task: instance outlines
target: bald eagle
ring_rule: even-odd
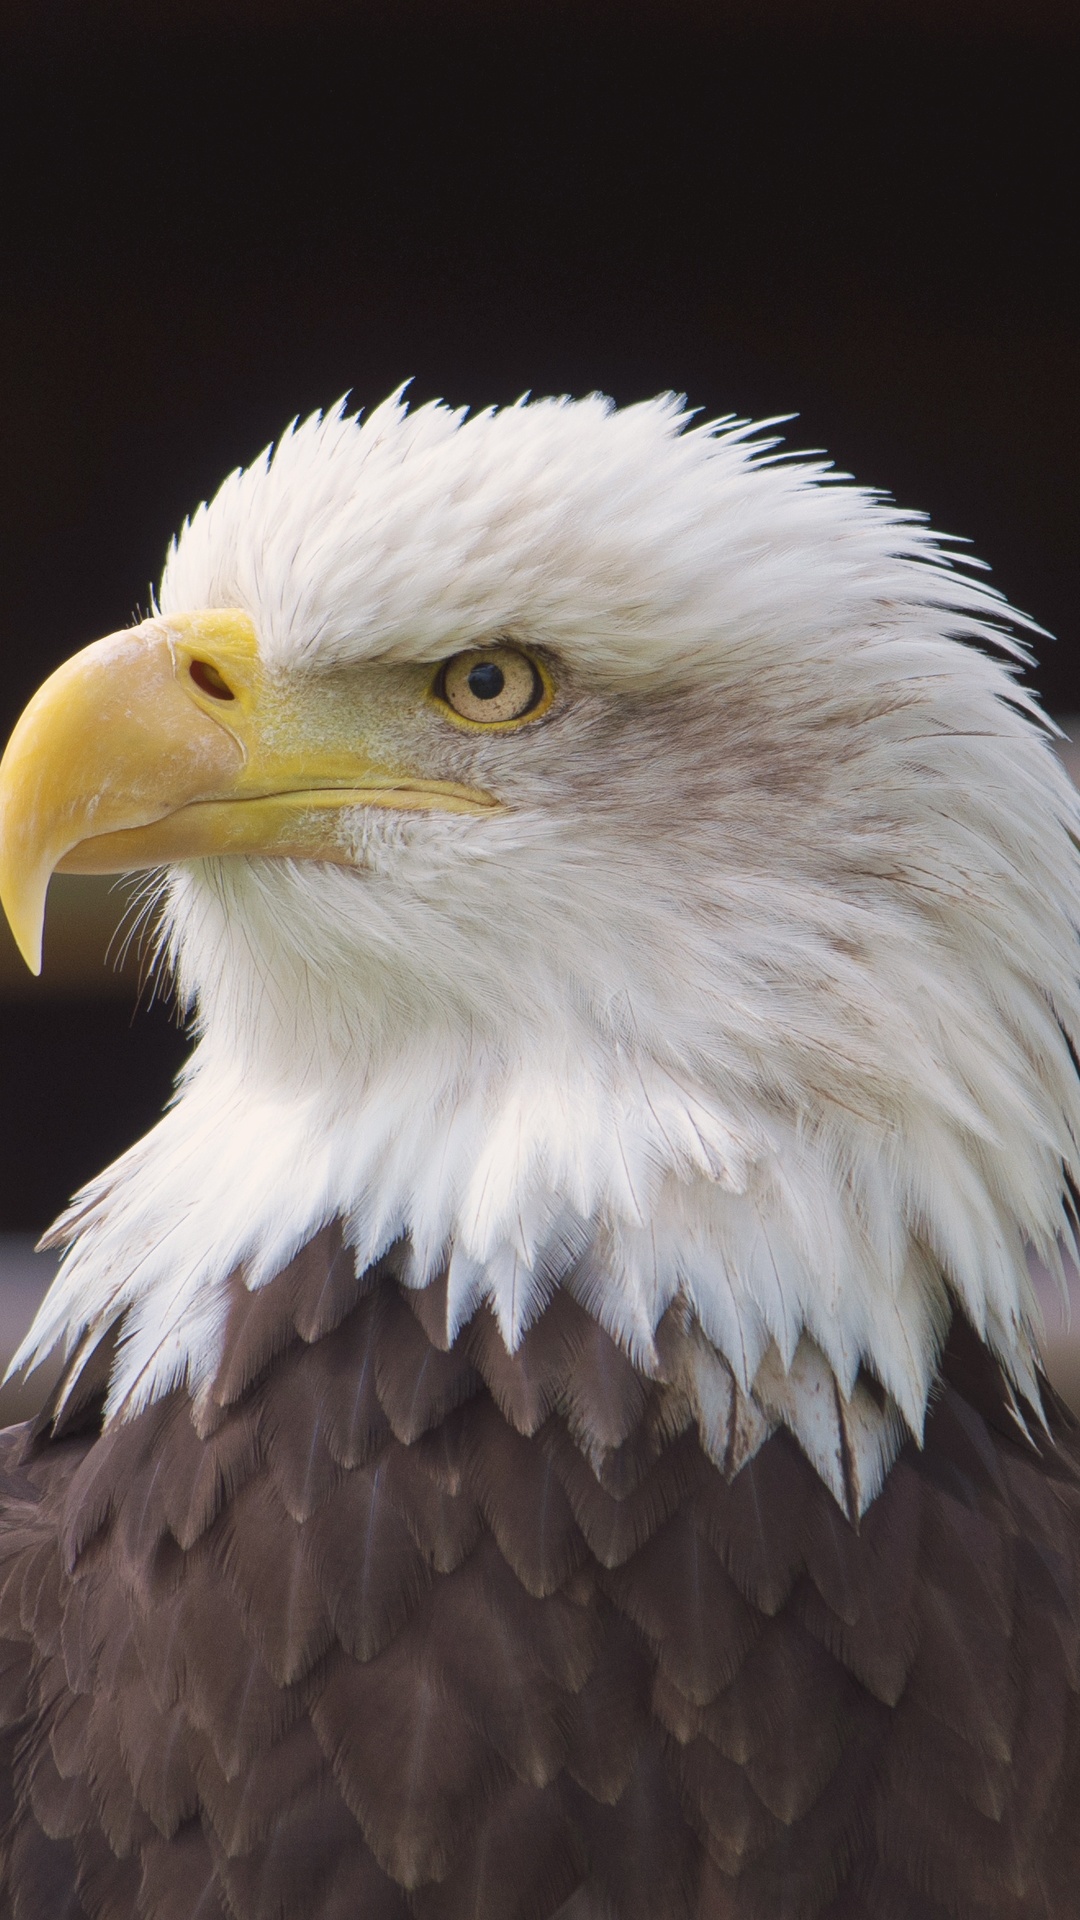
[[[736,420],[697,425],[672,396],[618,410],[598,396],[465,414],[394,397],[363,420],[340,409],[297,425],[183,526],[149,618],[76,654],[34,696],[0,768],[0,887],[13,930],[33,968],[53,870],[159,873],[162,947],[196,1040],[165,1118],[80,1195],[52,1233],[65,1259],[16,1364],[62,1354],[62,1375],[36,1424],[4,1435],[0,1548],[3,1914],[31,1920],[1075,1920],[1080,1908],[1080,1460],[1074,1427],[1042,1376],[1028,1254],[1061,1264],[1080,1167],[1079,807],[1017,668],[1031,626],[910,515]]]

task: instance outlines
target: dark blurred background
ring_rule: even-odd
[[[1036,680],[1053,713],[1079,711],[1077,493],[1076,103],[1080,13],[1073,0],[936,0],[936,4],[539,4],[328,4],[9,2],[0,17],[0,421],[0,727],[5,733],[40,678],[72,650],[144,610],[171,531],[228,469],[255,454],[289,419],[350,392],[367,404],[410,375],[415,395],[480,405],[532,391],[604,389],[623,402],[673,386],[710,413],[799,414],[788,434],[971,541],[1004,591],[1059,637],[1041,644]],[[23,1236],[43,1227],[77,1185],[147,1126],[168,1092],[184,1040],[163,1006],[135,1015],[136,968],[115,975],[102,963],[117,897],[90,882],[58,892],[46,978],[35,984],[0,952],[0,1229]]]

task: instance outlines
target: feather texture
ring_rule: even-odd
[[[1073,1920],[1080,1860],[1080,1474],[1076,1433],[1040,1377],[1028,1252],[1059,1261],[1080,1180],[1079,804],[1015,670],[1031,625],[950,556],[918,520],[732,422],[696,427],[672,397],[618,412],[598,397],[465,416],[393,398],[362,423],[339,411],[296,426],[187,524],[167,560],[159,617],[210,606],[248,612],[275,691],[342,678],[397,763],[496,799],[484,816],[358,808],[344,818],[350,864],[244,858],[186,862],[163,877],[160,939],[197,1036],[171,1111],[57,1223],[66,1257],[18,1362],[63,1349],[64,1377],[36,1431],[7,1437],[0,1494],[2,1920],[882,1920]],[[439,715],[435,674],[458,651],[499,641],[542,658],[552,701],[521,729],[460,729]]]
[[[1052,1435],[1038,1449],[1015,1428],[1003,1374],[958,1316],[922,1451],[909,1441],[860,1526],[846,1519],[806,1457],[779,1431],[729,1479],[704,1448],[682,1387],[642,1377],[569,1296],[558,1294],[511,1356],[486,1306],[447,1349],[441,1301],[403,1286],[398,1256],[342,1289],[339,1234],[324,1232],[256,1295],[232,1278],[221,1366],[197,1411],[182,1391],[100,1431],[100,1411],[47,1409],[37,1433],[6,1437],[0,1567],[0,1712],[10,1810],[0,1909],[17,1920],[193,1920],[721,1920],[851,1920],[869,1913],[958,1920],[1072,1920],[1080,1858],[1080,1479],[1074,1430],[1048,1397]]]
[[[1077,801],[1008,662],[1027,623],[907,514],[731,422],[694,426],[672,397],[617,412],[596,396],[476,415],[389,401],[361,424],[341,411],[297,425],[185,526],[161,582],[161,617],[199,605],[242,607],[255,622],[265,663],[276,676],[367,675],[372,688],[402,687],[397,744],[431,775],[481,784],[504,808],[488,819],[356,810],[353,868],[251,859],[187,863],[167,879],[162,935],[200,1035],[173,1112],[87,1191],[57,1232],[70,1251],[20,1361],[126,1324],[108,1404],[135,1412],[183,1381],[198,1396],[219,1367],[231,1271],[257,1290],[324,1224],[342,1217],[358,1272],[407,1238],[415,1289],[446,1269],[449,1337],[488,1301],[511,1351],[562,1285],[648,1370],[665,1311],[682,1298],[746,1395],[771,1354],[770,1419],[789,1422],[796,1354],[818,1353],[846,1403],[867,1369],[917,1436],[955,1300],[1032,1401],[1036,1319],[1025,1250],[1054,1259],[1078,1176]],[[441,728],[422,699],[425,664],[507,635],[542,651],[556,682],[556,701],[538,724],[506,735]],[[835,1483],[838,1440],[818,1417],[833,1390],[800,1360],[809,1405],[797,1419]],[[864,1483],[872,1491],[889,1450],[870,1442]]]

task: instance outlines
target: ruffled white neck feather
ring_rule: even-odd
[[[741,430],[690,430],[671,401],[615,414],[596,401],[523,407],[472,419],[389,403],[362,427],[340,416],[305,424],[195,516],[166,570],[162,607],[244,606],[282,672],[430,657],[511,630],[548,649],[572,695],[560,722],[502,740],[479,770],[508,805],[497,819],[357,814],[354,870],[258,860],[192,864],[168,876],[167,945],[201,1035],[175,1105],[155,1130],[83,1194],[60,1231],[70,1250],[18,1363],[89,1345],[126,1312],[109,1406],[130,1411],[184,1380],[196,1394],[216,1364],[227,1274],[262,1285],[325,1220],[341,1216],[361,1267],[403,1241],[411,1286],[448,1267],[451,1333],[487,1298],[511,1347],[556,1286],[567,1286],[650,1369],[659,1318],[681,1298],[754,1422],[788,1424],[835,1487],[839,1439],[861,1450],[858,1506],[872,1497],[903,1431],[920,1434],[940,1341],[957,1302],[1035,1405],[1028,1247],[1054,1262],[1078,1165],[1077,800],[1006,669],[967,642],[1001,645],[1006,608],[987,588],[951,571],[913,520],[807,466],[768,462]],[[862,1368],[886,1390],[884,1408],[859,1383]]]

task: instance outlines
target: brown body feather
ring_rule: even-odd
[[[0,1912],[14,1920],[756,1920],[1076,1920],[1080,1907],[1080,1485],[1067,1415],[1051,1410],[1052,1439],[1028,1445],[1006,1415],[1004,1382],[971,1332],[955,1325],[923,1450],[907,1447],[856,1529],[787,1435],[777,1432],[729,1483],[706,1456],[679,1388],[643,1378],[577,1305],[558,1294],[513,1358],[484,1311],[445,1352],[438,1290],[409,1295],[387,1265],[358,1281],[330,1230],[257,1295],[235,1283],[223,1360],[211,1393],[196,1405],[181,1391],[103,1432],[93,1378],[60,1418],[5,1435],[0,1548],[0,1711],[4,1840]]]

